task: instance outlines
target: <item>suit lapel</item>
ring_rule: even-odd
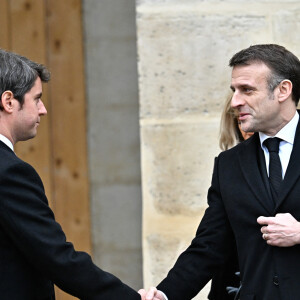
[[[259,160],[259,154],[260,148],[259,136],[257,132],[249,139],[241,144],[241,148],[238,157],[239,157],[239,161],[243,175],[253,193],[254,193],[257,199],[266,210],[271,214],[274,209],[274,205],[272,205],[272,200],[269,192],[268,191],[268,183],[266,187],[264,182],[265,180],[262,175],[265,170],[265,166],[263,166],[264,160],[263,155]]]
[[[285,199],[287,195],[297,181],[300,175],[300,154],[299,156],[300,150],[300,122],[299,120],[297,127],[294,142],[293,148],[286,173],[279,192],[277,206],[276,204],[276,209],[278,208]]]

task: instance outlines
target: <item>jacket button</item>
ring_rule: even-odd
[[[279,280],[278,276],[274,276],[273,279],[273,284],[277,286],[279,285]]]

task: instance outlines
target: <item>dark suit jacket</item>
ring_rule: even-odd
[[[260,146],[258,133],[254,134],[251,138],[231,149],[221,153],[215,162],[211,186],[208,193],[208,207],[200,224],[195,237],[188,249],[180,256],[166,278],[157,286],[172,300],[192,299],[216,272],[219,265],[224,263],[232,249],[235,237],[239,258],[239,263],[243,285],[240,300],[300,300],[300,245],[285,248],[270,246],[262,239],[261,227],[257,222],[258,216],[273,216],[278,213],[291,213],[299,222],[300,218],[300,130],[298,125],[294,145],[289,164],[281,187],[277,206],[273,205],[269,188],[263,153]]]
[[[235,273],[239,271],[238,261],[238,257],[236,249],[230,253],[226,263],[220,267],[220,271],[212,278],[211,283],[211,288],[207,298],[210,300],[234,300],[237,290],[240,285],[240,277]],[[228,293],[227,289],[228,287],[235,288],[235,292]]]
[[[92,300],[125,299],[139,300],[140,295],[111,274],[103,271],[94,265],[89,255],[83,252],[76,252],[71,243],[66,242],[66,238],[59,224],[55,221],[53,213],[48,205],[41,179],[32,167],[18,158],[4,143],[0,142],[0,300],[46,300],[55,299],[53,286],[53,282],[65,291],[81,299]]]

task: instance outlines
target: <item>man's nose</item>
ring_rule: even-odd
[[[242,97],[236,90],[233,94],[231,101],[231,107],[234,108],[238,108],[240,106],[244,105],[244,102]]]
[[[46,107],[45,106],[43,102],[41,101],[40,100],[39,115],[46,115],[47,113]]]

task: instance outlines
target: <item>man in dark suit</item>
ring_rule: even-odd
[[[242,130],[256,132],[251,138],[231,149],[220,154],[215,161],[211,186],[208,192],[208,207],[191,244],[179,257],[177,261],[164,280],[158,286],[156,291],[149,291],[146,299],[188,300],[193,298],[213,276],[221,265],[226,261],[235,242],[237,247],[242,284],[239,300],[300,300],[300,294],[300,136],[299,115],[296,110],[300,94],[300,63],[297,57],[280,45],[254,45],[235,54],[230,61],[232,72],[231,88],[233,92],[232,107],[236,109]],[[273,142],[278,148],[273,150]],[[146,296],[146,290],[140,291]]]
[[[68,242],[59,224],[55,221],[53,213],[49,207],[41,179],[32,166],[19,159],[13,151],[15,144],[19,141],[24,141],[35,137],[42,116],[46,115],[47,111],[41,99],[42,95],[42,82],[46,82],[51,78],[48,70],[43,66],[16,54],[0,50],[0,193],[0,300],[46,300],[55,299],[53,282],[63,290],[81,299],[92,300],[124,299],[139,300],[141,296],[114,276],[98,268],[87,253],[75,251],[72,244]]]

